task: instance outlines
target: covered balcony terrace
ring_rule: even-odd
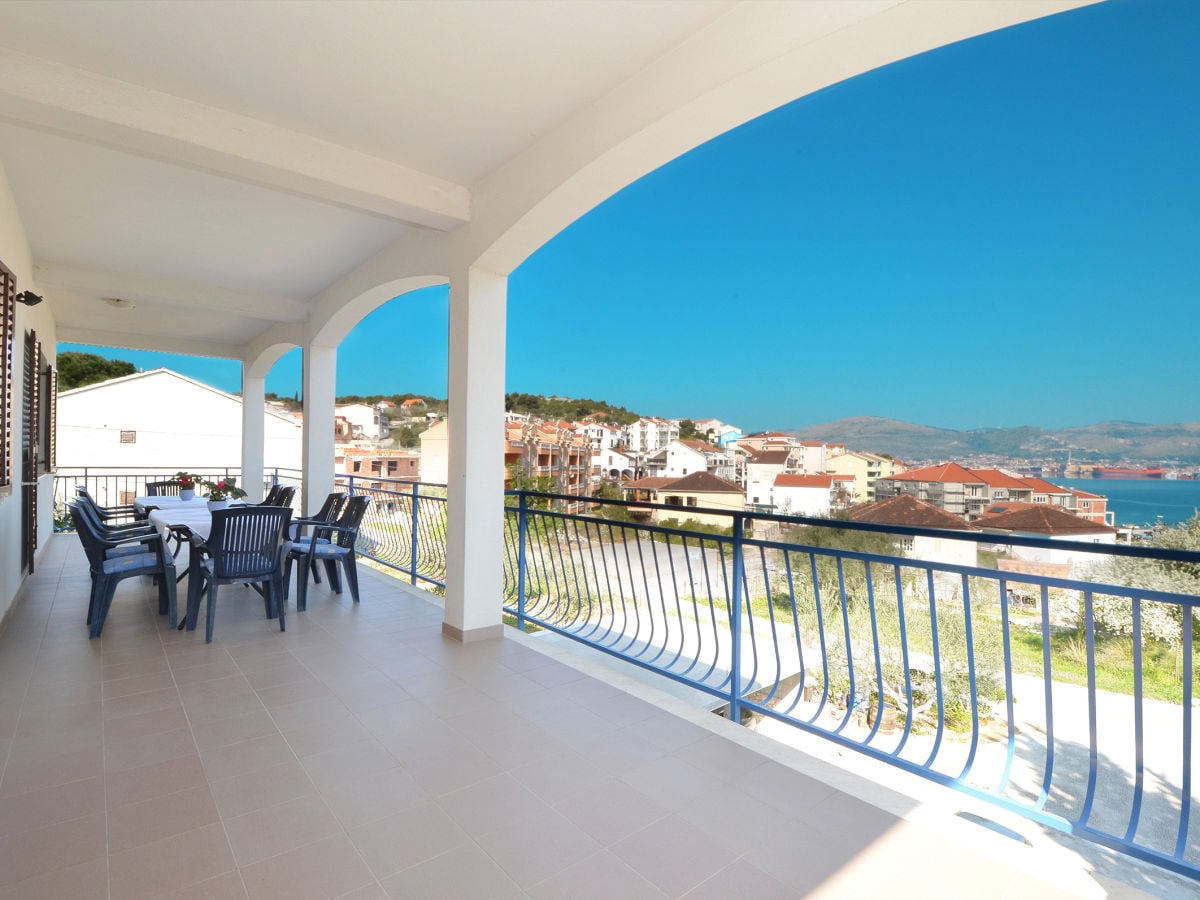
[[[1046,845],[1030,847],[759,737],[628,676],[501,625],[508,546],[501,472],[507,276],[538,246],[614,192],[698,144],[781,104],[898,59],[1085,3],[822,2],[716,3],[428,4],[311,4],[285,21],[275,4],[7,4],[0,11],[0,266],[4,318],[3,457],[0,463],[0,752],[0,890],[10,896],[603,896],[860,895],[886,889],[916,896],[1002,893],[1099,895],[1106,885]],[[73,536],[53,534],[53,350],[58,340],[224,357],[243,363],[243,480],[256,494],[264,476],[262,402],[269,368],[292,347],[304,351],[304,509],[311,512],[333,485],[333,405],[338,341],[373,308],[422,286],[450,284],[450,460],[442,604],[383,575],[368,575],[361,605],[320,592],[282,635],[251,605],[224,608],[214,645],[164,628],[145,585],[124,584],[101,640],[88,642],[83,624],[87,574]]]

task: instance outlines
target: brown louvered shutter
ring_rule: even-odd
[[[58,384],[57,370],[53,367],[47,365],[46,369],[48,376],[48,393],[46,433],[47,437],[45,447],[47,471],[53,473],[57,468],[57,458],[56,454],[57,442],[57,406]]]
[[[14,474],[13,457],[13,361],[15,321],[15,275],[0,262],[0,487],[12,484]]]
[[[37,484],[39,464],[39,399],[40,374],[38,367],[40,344],[33,330],[26,332],[23,370],[24,400],[22,431],[22,491],[24,518],[23,555],[25,565],[29,573],[33,574],[37,545]]]

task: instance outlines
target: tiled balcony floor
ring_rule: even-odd
[[[58,536],[49,546],[0,640],[0,897],[533,897],[592,897],[973,896],[1052,897],[1056,888],[987,854],[959,847],[720,735],[722,726],[688,722],[510,638],[464,646],[441,637],[439,609],[393,579],[364,570],[360,606],[316,586],[304,615],[291,610],[285,635],[264,617],[258,595],[237,587],[224,589],[212,646],[201,634],[170,631],[156,614],[152,588],[131,581],[122,586],[100,641],[88,641],[84,624],[88,578],[75,536]]]

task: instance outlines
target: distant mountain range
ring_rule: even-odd
[[[1188,465],[1200,463],[1200,422],[1165,425],[1152,425],[1119,421],[1080,427],[1048,430],[1034,427],[994,428],[960,431],[930,427],[879,417],[853,417],[787,432],[805,440],[821,440],[844,444],[848,447],[915,461],[948,460],[971,456],[994,455],[1033,460],[1051,459],[1064,463],[1069,453],[1075,461],[1096,462],[1178,463]]]

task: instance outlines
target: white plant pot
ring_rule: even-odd
[[[208,509],[211,511],[228,508],[230,504],[229,499],[224,499],[220,500],[208,500]]]
[[[195,493],[194,489],[185,489],[180,490],[179,496],[182,501],[192,501],[195,497]]]

